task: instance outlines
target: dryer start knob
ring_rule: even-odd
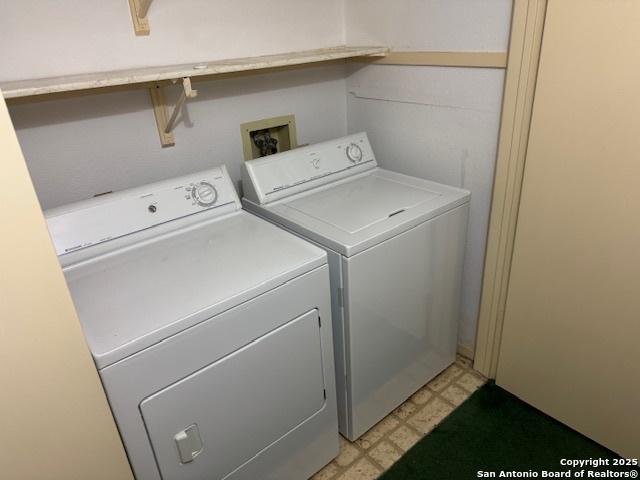
[[[211,183],[202,181],[192,187],[192,197],[200,206],[207,207],[212,206],[217,200],[217,191]]]

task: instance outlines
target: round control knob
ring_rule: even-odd
[[[214,186],[207,182],[200,182],[192,187],[192,196],[198,205],[206,207],[211,206],[217,201],[217,192]]]
[[[350,143],[346,149],[346,153],[348,158],[351,162],[356,163],[362,161],[363,155],[362,149],[356,143]]]

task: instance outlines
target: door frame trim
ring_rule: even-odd
[[[489,378],[495,378],[498,362],[513,249],[534,98],[546,10],[547,0],[514,0],[501,120],[486,253],[474,362],[474,368]]]

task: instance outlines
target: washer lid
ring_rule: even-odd
[[[372,170],[266,205],[261,205],[244,198],[242,203],[245,207],[289,228],[299,234],[348,257],[354,255],[437,216],[469,202],[469,191],[377,168]]]
[[[68,266],[63,270],[86,337],[98,368],[102,368],[226,310],[246,301],[326,263],[326,255],[324,251],[247,212],[239,211],[227,216],[150,239],[129,247]]]
[[[408,184],[401,179],[382,178],[376,175],[367,175],[357,179],[314,194],[287,203],[288,207],[315,218],[351,234],[356,233],[386,219],[442,196],[441,192],[435,191],[425,186],[416,186]]]

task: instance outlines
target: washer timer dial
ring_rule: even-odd
[[[360,162],[363,157],[363,153],[361,147],[354,143],[352,143],[347,146],[346,151],[347,156],[350,161],[354,163]]]
[[[205,207],[213,206],[217,200],[218,195],[216,189],[211,183],[202,181],[198,183],[192,187],[191,195],[198,205]]]

